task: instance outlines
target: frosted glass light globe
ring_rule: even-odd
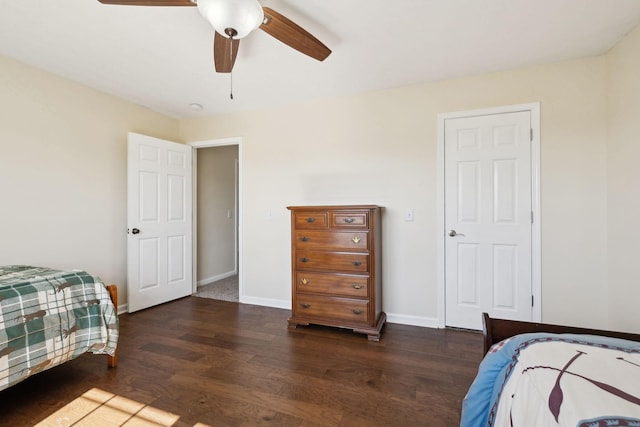
[[[214,29],[221,35],[228,38],[232,36],[235,39],[241,39],[257,28],[262,24],[264,17],[262,7],[257,0],[198,0],[197,5],[198,9],[205,19],[210,22]]]

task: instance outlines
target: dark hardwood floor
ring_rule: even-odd
[[[120,316],[119,366],[108,370],[105,356],[85,355],[71,362],[38,374],[11,388],[0,392],[0,426],[31,426],[46,418],[93,387],[180,416],[175,426],[193,426],[199,423],[214,426],[443,426],[459,426],[461,401],[473,379],[482,356],[482,338],[480,334],[465,331],[443,330],[388,324],[384,327],[381,342],[369,342],[366,336],[344,330],[313,326],[289,330],[286,326],[290,311],[187,296],[183,299],[132,314]]]

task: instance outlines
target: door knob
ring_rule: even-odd
[[[456,230],[452,229],[453,230],[450,230],[448,234],[449,234],[449,236],[453,237],[460,236],[464,236],[464,234],[457,233]]]
[[[139,234],[140,232],[141,231],[137,228],[133,228],[132,230],[132,234]]]

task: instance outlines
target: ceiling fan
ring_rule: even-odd
[[[205,19],[211,23],[215,30],[215,34],[213,46],[215,70],[220,73],[230,73],[233,68],[237,54],[240,40],[258,27],[273,37],[304,54],[322,62],[332,51],[311,34],[281,14],[267,7],[262,7],[257,0],[107,0],[97,0],[101,3],[114,5],[157,6],[196,6]]]

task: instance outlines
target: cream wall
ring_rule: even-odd
[[[640,170],[638,164],[640,154],[640,27],[627,36],[609,55],[609,88],[608,117],[609,127],[607,160],[608,168],[608,187],[609,287],[609,323],[612,329],[622,329],[640,332],[640,318],[638,306],[640,299],[640,274],[638,259],[640,252]]]
[[[607,301],[606,272],[606,58],[600,57],[454,80],[418,85],[289,107],[202,119],[182,120],[181,139],[198,140],[237,136],[243,136],[243,275],[245,296],[288,302],[290,295],[290,236],[287,205],[369,203],[383,205],[383,258],[384,308],[392,321],[433,326],[437,321],[436,170],[438,113],[541,101],[542,132],[542,176],[543,320],[592,326],[607,326],[608,312],[599,308]],[[402,215],[407,208],[414,208],[415,221],[405,222]]]
[[[121,301],[126,302],[126,133],[131,131],[175,140],[178,136],[178,121],[3,57],[0,58],[0,235],[0,264],[21,264],[42,265],[57,268],[81,268],[99,276],[106,282],[118,284]]]
[[[126,302],[126,134],[130,131],[181,141],[198,141],[234,136],[242,136],[243,257],[244,301],[287,307],[290,297],[289,204],[374,203],[385,206],[383,238],[384,307],[392,321],[432,326],[437,321],[436,247],[436,119],[438,113],[541,101],[542,287],[544,321],[639,331],[633,304],[640,297],[634,255],[638,253],[639,173],[634,165],[639,149],[635,136],[638,132],[640,51],[640,36],[637,29],[606,56],[381,91],[282,108],[209,118],[177,121],[0,56],[0,189],[3,199],[0,221],[0,264],[29,263],[64,268],[84,268],[120,285],[122,299]],[[416,220],[405,223],[402,212],[413,207]]]

